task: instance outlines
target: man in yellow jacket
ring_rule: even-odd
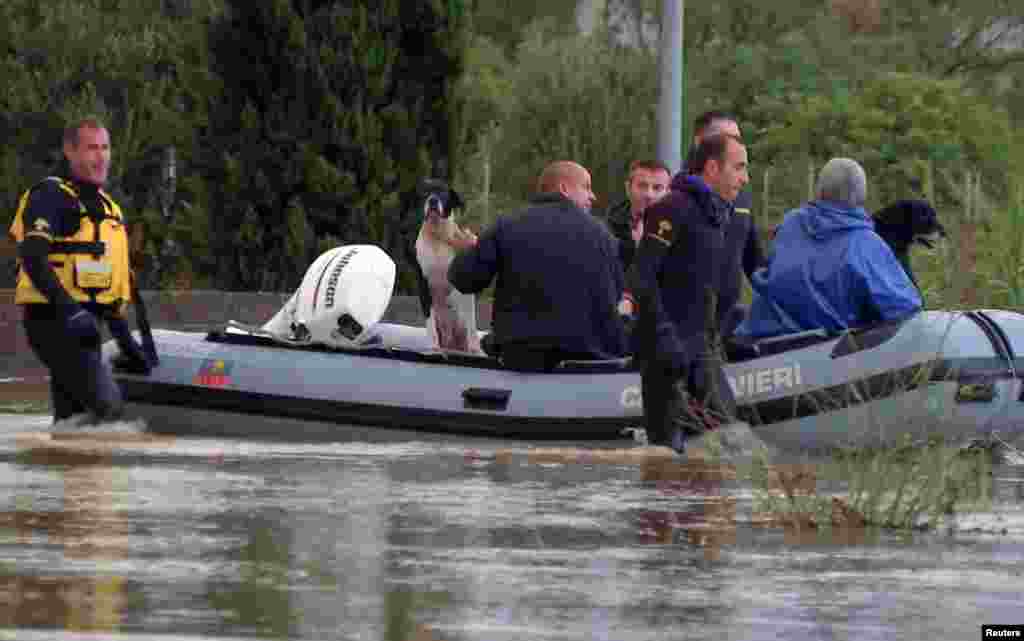
[[[48,368],[55,422],[85,412],[92,421],[114,420],[121,415],[123,406],[120,392],[101,356],[98,318],[108,321],[124,356],[138,369],[148,371],[150,361],[129,333],[123,315],[132,293],[128,238],[120,207],[104,190],[111,162],[110,136],[105,126],[95,117],[81,119],[64,131],[63,153],[68,165],[65,175],[46,177],[23,194],[9,234],[18,244],[20,266],[14,301],[23,307],[25,332],[32,350]]]

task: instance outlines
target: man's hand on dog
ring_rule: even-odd
[[[455,249],[460,251],[476,246],[479,237],[470,230],[457,227],[449,243]]]

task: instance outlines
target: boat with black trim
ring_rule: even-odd
[[[173,434],[248,436],[310,440],[339,440],[344,430],[397,428],[501,438],[587,441],[623,438],[642,425],[641,378],[630,360],[565,362],[553,372],[539,373],[511,371],[490,357],[433,350],[423,327],[380,322],[364,347],[336,349],[283,345],[256,327],[231,323],[207,333],[155,330],[153,336],[161,364],[146,376],[116,370],[131,415],[146,419],[150,430]],[[908,437],[982,438],[996,430],[1004,439],[1024,432],[1024,406],[1021,378],[1024,373],[1024,315],[998,309],[962,312],[926,311],[900,322],[829,336],[815,331],[729,347],[727,374],[738,400],[740,415],[766,443],[787,449],[816,450],[841,446],[882,444]],[[103,347],[110,358],[117,350],[112,343]]]

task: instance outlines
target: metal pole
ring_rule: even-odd
[[[660,93],[658,119],[658,158],[669,167],[673,174],[681,169],[681,160],[684,98],[682,81],[683,75],[683,22],[684,0],[663,0],[662,11],[661,47],[659,59],[660,81]]]

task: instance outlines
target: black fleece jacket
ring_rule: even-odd
[[[475,247],[459,253],[449,266],[448,279],[462,293],[480,293],[496,278],[492,328],[497,345],[559,350],[599,358],[618,358],[626,353],[624,329],[616,309],[624,284],[617,243],[603,223],[559,194],[540,194],[532,199],[528,207],[516,213],[501,217],[481,235]]]

